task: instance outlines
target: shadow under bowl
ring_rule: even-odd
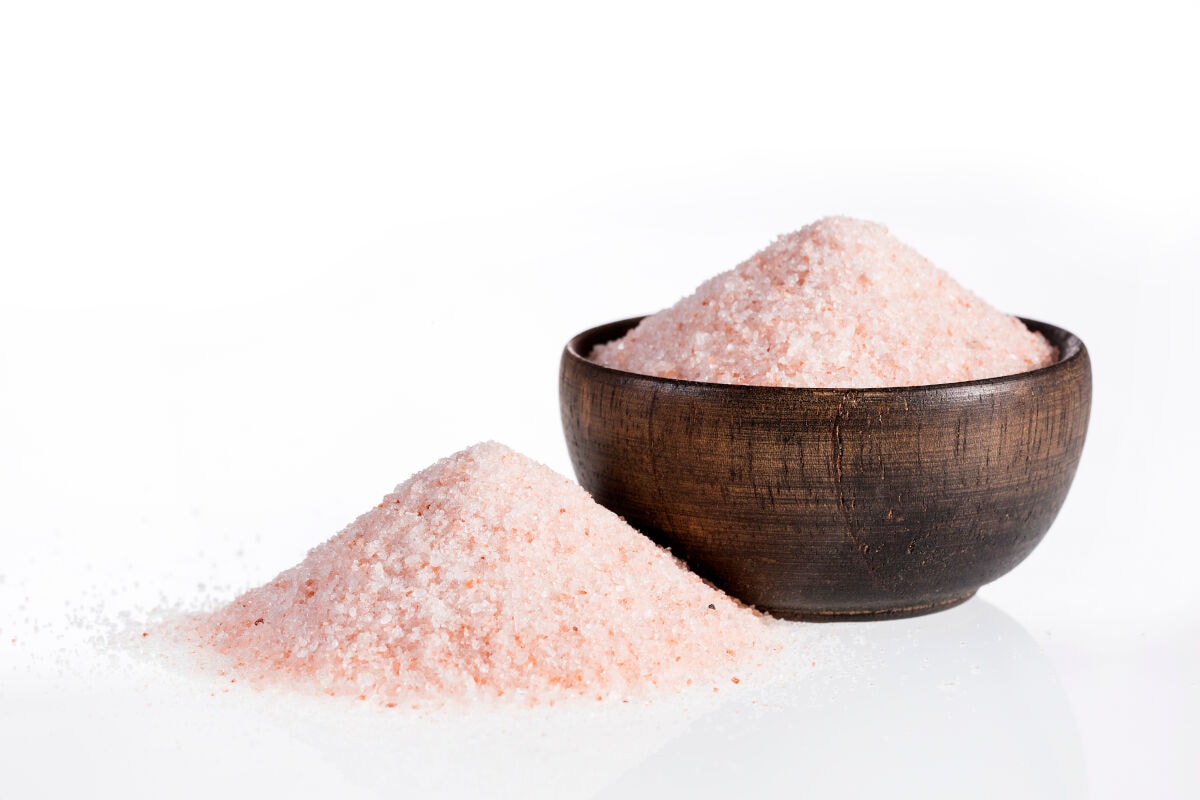
[[[1043,538],[1065,499],[1080,459],[1090,412],[1092,374],[1084,342],[1064,329],[1024,319],[1059,349],[1060,359],[1049,367],[1013,375],[960,383],[876,389],[810,389],[705,383],[647,376],[601,366],[587,359],[595,345],[618,339],[641,320],[633,318],[593,328],[576,336],[565,346],[560,363],[560,410],[569,453],[579,482],[599,502],[684,560],[698,574],[741,601],[781,618],[812,620],[842,620],[916,616],[957,605],[1022,561]]]

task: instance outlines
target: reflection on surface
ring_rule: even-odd
[[[1032,637],[1009,616],[976,598],[958,608],[911,620],[833,624],[778,623],[791,644],[761,672],[718,692],[665,697],[649,705],[610,703],[506,710],[476,707],[426,715],[285,691],[260,691],[237,684],[215,691],[211,676],[175,676],[150,663],[107,688],[80,681],[93,689],[15,710],[9,703],[10,745],[47,753],[88,752],[98,740],[107,744],[81,773],[96,785],[129,785],[131,773],[145,786],[192,776],[171,795],[202,798],[301,787],[293,796],[379,797],[663,798],[864,797],[1078,798],[1085,795],[1082,749],[1076,727],[1054,668]],[[15,786],[54,788],[73,775],[22,763]]]
[[[698,715],[667,703],[656,707],[605,704],[590,707],[489,710],[413,716],[364,711],[346,714],[331,725],[295,721],[294,709],[285,714],[296,737],[313,747],[355,785],[379,797],[436,798],[587,798],[618,776],[645,761],[688,728]]]
[[[777,676],[748,709],[741,703],[719,707],[605,789],[603,798],[668,797],[684,792],[690,797],[812,796],[1075,798],[1086,794],[1081,742],[1064,692],[1051,663],[1031,636],[1017,622],[986,602],[977,598],[956,609],[910,620],[823,626],[840,643],[807,675]],[[796,662],[796,671],[812,666]]]

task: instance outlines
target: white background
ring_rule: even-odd
[[[1195,375],[1200,304],[1200,165],[1195,5],[844,3],[537,4],[8,2],[0,15],[0,796],[248,796],[258,790],[302,795],[727,796],[731,793],[831,796],[1195,797],[1200,793],[1200,589],[1197,584]],[[1092,426],[1076,484],[1047,540],[1025,563],[958,610],[907,623],[818,626],[798,646],[823,655],[817,670],[716,706],[445,718],[436,724],[251,693],[212,695],[205,681],[133,659],[95,638],[166,603],[194,608],[270,578],[428,463],[482,439],[498,439],[570,475],[558,421],[556,366],[562,343],[584,327],[662,308],[784,233],[832,212],[877,219],[999,308],[1073,329],[1090,347],[1096,376]]]

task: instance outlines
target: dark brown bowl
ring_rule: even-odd
[[[1067,331],[1029,319],[1024,322],[1060,349],[1059,362],[1032,372],[962,383],[882,389],[805,389],[702,383],[641,375],[600,366],[587,359],[594,346],[620,337],[640,320],[636,317],[579,333],[563,350],[560,374],[560,407],[568,448],[579,483],[601,503],[686,561],[696,572],[735,597],[781,618],[815,620],[871,619],[920,615],[957,605],[1022,561],[1043,537],[1059,511],[1074,476],[1085,439],[1091,400],[1090,360],[1082,340]]]

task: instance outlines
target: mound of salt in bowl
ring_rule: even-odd
[[[1053,363],[1057,351],[1039,334],[1029,331],[1020,321],[989,306],[878,224],[844,217],[828,217],[783,237],[735,268],[712,278],[672,307],[644,319],[622,339],[596,347],[590,358],[602,365],[653,376],[719,383],[799,387],[862,388],[923,385],[973,380],[1023,372]]]

